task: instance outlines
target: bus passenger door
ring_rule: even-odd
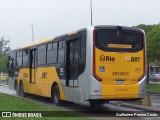
[[[34,49],[30,51],[30,83],[36,83],[35,79],[36,81],[36,49]]]
[[[79,53],[79,49],[78,38],[77,40],[69,41],[67,43],[67,56],[66,61],[67,59],[66,64],[67,69],[66,72],[67,72],[66,75],[67,79],[66,77],[66,85],[69,86],[76,86],[74,87],[78,86],[78,61]]]

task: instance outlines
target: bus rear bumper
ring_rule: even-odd
[[[115,101],[121,100],[125,101],[126,99],[126,101],[130,100],[134,100],[132,101],[136,100],[134,101],[139,100],[144,98],[135,97],[134,95],[125,95],[121,96],[117,95],[107,96],[95,96],[91,95],[90,97],[89,95],[89,100],[104,100],[109,101],[113,101],[117,100]]]
[[[98,81],[93,78],[92,79],[93,82],[92,83],[91,91],[88,97],[88,100],[97,100],[95,99],[100,100],[100,99],[113,100],[134,100],[143,99],[145,97],[146,93],[146,75],[142,80],[138,82],[140,83],[135,84],[123,85],[110,85],[102,84]]]

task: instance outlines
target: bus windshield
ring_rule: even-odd
[[[142,32],[138,31],[129,30],[109,29],[100,29],[96,31],[96,47],[104,51],[121,52],[135,52],[139,51],[143,49],[143,39],[142,41],[143,37],[141,36],[143,36]]]

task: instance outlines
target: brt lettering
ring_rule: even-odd
[[[131,62],[139,62],[140,61],[140,57],[131,57]]]
[[[136,62],[140,62],[140,57],[137,57],[125,56],[125,61]]]

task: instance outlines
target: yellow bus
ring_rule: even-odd
[[[109,101],[114,100],[136,100],[144,98],[146,91],[146,50],[145,35],[144,31],[136,28],[119,26],[90,26],[85,28],[53,38],[39,40],[12,51],[10,52],[8,64],[9,78],[9,84],[11,87],[16,89],[18,95],[23,96],[27,95],[25,93],[34,94],[40,96],[50,97],[56,105],[63,101],[69,101],[77,103],[81,103],[87,101],[91,104],[102,104]]]

